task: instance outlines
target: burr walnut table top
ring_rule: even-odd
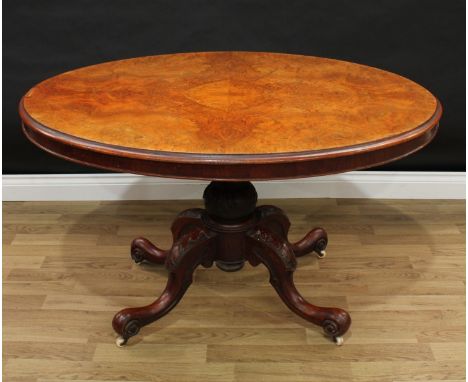
[[[242,52],[209,52],[153,56],[110,62],[74,70],[51,78],[33,87],[21,100],[20,109],[25,134],[37,145],[54,154],[81,163],[112,170],[172,177],[227,180],[241,180],[287,178],[328,174],[368,167],[394,160],[417,150],[429,142],[436,132],[442,108],[436,98],[424,88],[398,75],[364,65],[317,57],[270,53]]]

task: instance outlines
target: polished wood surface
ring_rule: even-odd
[[[435,114],[437,101],[428,91],[413,82],[391,73],[365,66],[322,58],[281,54],[222,52],[154,56],[106,63],[68,72],[45,81],[30,90],[24,98],[25,109],[30,116],[47,127],[78,137],[101,143],[140,149],[174,152],[216,154],[266,154],[329,149],[366,143],[407,132],[425,123]]]
[[[430,92],[413,82],[395,74],[363,65],[317,57],[271,53],[241,52],[211,52],[153,56],[110,62],[67,72],[38,84],[25,95],[20,105],[20,111],[26,135],[35,143],[52,153],[82,163],[110,169],[156,175],[208,179],[245,180],[309,176],[367,167],[397,159],[422,147],[433,138],[441,112],[440,104]],[[182,165],[167,168],[169,162]],[[247,167],[238,170],[233,164]]]
[[[131,247],[131,258],[138,263],[146,262],[160,265],[163,261],[168,273],[168,281],[164,290],[152,303],[138,307],[124,308],[113,317],[113,328],[119,336],[117,340],[118,346],[123,346],[144,327],[158,320],[176,307],[193,281],[193,274],[199,266],[210,267],[215,263],[218,268],[226,272],[240,271],[246,262],[253,266],[264,265],[269,271],[270,283],[284,303],[295,313],[306,320],[322,328],[325,334],[338,345],[343,345],[345,335],[351,324],[351,318],[347,312],[340,308],[316,306],[306,300],[296,288],[293,278],[297,265],[296,257],[314,253],[320,258],[325,257],[328,240],[327,233],[323,228],[317,227],[311,230],[297,243],[291,243],[289,236],[290,222],[286,214],[279,208],[272,205],[257,206],[257,192],[251,182],[210,182],[203,194],[205,208],[190,208],[179,213],[171,226],[173,241],[169,249],[164,251],[145,238],[138,238],[133,241]]]
[[[299,257],[294,280],[305,297],[320,303],[345,307],[354,318],[343,347],[332,346],[318,328],[295,316],[284,306],[268,283],[268,272],[264,266],[252,267],[247,264],[242,271],[229,274],[214,268],[196,270],[194,283],[174,312],[146,329],[146,334],[123,348],[116,348],[110,322],[116,310],[127,304],[138,306],[163,290],[167,280],[167,272],[161,267],[135,264],[128,258],[128,244],[136,235],[148,235],[164,247],[170,246],[172,237],[168,226],[182,208],[201,207],[201,201],[117,202],[34,202],[4,203],[3,218],[3,351],[4,359],[3,376],[5,381],[54,382],[71,380],[104,381],[201,381],[226,382],[345,381],[368,382],[423,381],[464,381],[465,374],[465,202],[436,200],[262,200],[261,204],[276,204],[285,210],[292,222],[290,238],[297,241],[313,223],[326,226],[329,234],[328,257],[319,260],[312,256]]]

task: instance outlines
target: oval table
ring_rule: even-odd
[[[177,305],[192,281],[192,274],[197,266],[210,267],[214,262],[221,269],[228,272],[240,270],[246,260],[254,266],[262,263],[268,268],[272,285],[286,305],[299,316],[322,328],[339,345],[351,323],[350,315],[342,309],[315,306],[306,301],[296,289],[293,280],[297,257],[314,252],[319,258],[324,257],[328,239],[324,228],[315,228],[296,243],[290,243],[287,238],[290,221],[280,208],[271,205],[256,206],[257,194],[251,181],[316,176],[366,168],[398,159],[418,150],[430,142],[436,133],[442,110],[439,102],[430,92],[413,82],[398,75],[363,65],[330,59],[298,55],[250,52],[207,52],[153,56],[110,62],[74,70],[51,78],[35,86],[22,98],[19,108],[24,133],[33,143],[50,153],[75,162],[104,169],[154,176],[211,180],[204,192],[205,209],[191,209],[181,212],[172,224],[173,244],[169,250],[160,249],[144,238],[137,238],[130,244],[133,261],[165,264],[169,273],[167,285],[160,297],[148,306],[123,309],[113,318],[113,327],[118,334],[117,345],[123,345],[144,326],[162,317]]]

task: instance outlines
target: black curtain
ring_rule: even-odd
[[[54,157],[36,148],[22,135],[17,110],[18,101],[26,91],[40,81],[67,70],[111,60],[146,55],[179,52],[225,50],[243,50],[294,53],[322,56],[362,63],[395,72],[411,79],[426,87],[439,98],[444,108],[439,134],[429,146],[416,154],[379,168],[379,170],[436,171],[465,171],[465,0],[280,0],[195,0],[189,1],[159,0],[3,0],[3,170],[5,174],[103,172],[99,170],[83,167]]]

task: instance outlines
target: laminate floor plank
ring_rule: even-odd
[[[274,204],[283,209],[291,220],[290,241],[300,240],[312,227],[323,226],[329,234],[328,256],[320,260],[310,255],[300,258],[295,276],[296,287],[305,298],[316,305],[342,307],[350,312],[353,322],[342,347],[335,346],[315,327],[289,311],[268,282],[267,268],[247,265],[239,272],[225,273],[215,267],[198,269],[194,275],[194,282],[180,303],[171,313],[143,329],[122,348],[116,347],[111,321],[114,313],[124,307],[141,306],[153,302],[165,288],[167,273],[163,266],[135,265],[129,255],[130,241],[137,236],[145,236],[162,248],[170,247],[172,238],[170,228],[173,219],[183,209],[201,206],[201,201],[3,202],[3,379],[14,382],[116,381],[145,382],[161,381],[246,382],[314,382],[353,381],[360,382],[465,381],[466,282],[465,201],[447,200],[287,199],[262,201],[258,204]]]

